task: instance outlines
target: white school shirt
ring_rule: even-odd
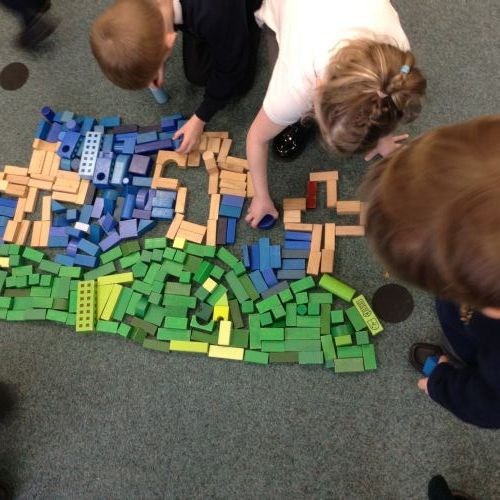
[[[294,123],[312,109],[313,98],[317,80],[322,77],[332,55],[349,39],[367,38],[391,44],[403,50],[410,50],[409,42],[401,26],[399,17],[389,0],[264,0],[260,9],[254,13],[259,26],[265,24],[275,32],[279,48],[279,53],[264,100],[263,107],[268,117],[276,124],[284,126]]]

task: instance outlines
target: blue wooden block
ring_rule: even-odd
[[[152,132],[140,133],[137,135],[136,144],[142,144],[150,142],[154,142],[158,140],[158,133],[155,131],[150,131]]]
[[[126,132],[118,133],[117,134],[115,130],[115,140],[118,141],[125,141],[129,139],[136,139],[138,135],[136,131],[130,131]],[[124,126],[127,127],[129,126]]]
[[[277,219],[275,218],[270,214],[266,214],[259,222],[257,226],[259,229],[266,230],[270,230],[276,223]]]
[[[121,118],[118,116],[109,116],[105,117],[101,117],[99,121],[99,124],[105,127],[116,127],[120,125],[121,123]]]
[[[108,234],[113,231],[117,224],[113,217],[110,213],[107,213],[101,217],[98,222],[99,224],[106,234]]]
[[[52,226],[57,227],[65,227],[70,225],[70,222],[66,219],[65,215],[60,214],[62,215],[57,215],[54,217],[53,218],[52,222]]]
[[[148,232],[154,228],[156,226],[157,222],[156,220],[151,220],[141,219],[143,220],[139,220],[137,233],[138,231],[138,236],[143,236]]]
[[[98,261],[98,257],[91,256],[89,255],[77,254],[74,258],[74,265],[77,266],[81,267],[92,268],[96,267]]]
[[[94,172],[92,181],[95,187],[99,189],[105,189],[111,187],[109,181],[110,174],[113,161],[113,158],[104,157],[100,157],[96,159],[95,165]]]
[[[45,120],[41,119],[38,124],[34,137],[40,139],[45,140],[50,130],[51,124]]]
[[[284,248],[287,249],[296,249],[309,250],[310,248],[310,242],[306,241],[286,240],[285,240],[284,244]]]
[[[79,222],[81,222],[87,224],[90,222],[92,212],[94,207],[91,205],[86,204],[82,206],[80,213]]]
[[[259,245],[257,244],[252,244],[250,247],[250,267],[251,271],[260,269],[260,256],[259,258],[260,252]]]
[[[92,131],[101,133],[103,136],[105,133],[105,127],[100,125],[95,125],[92,130]],[[67,127],[67,124],[66,125]]]
[[[113,151],[114,141],[114,135],[112,134],[104,134],[103,137],[103,141],[101,147],[101,151],[105,153],[109,153]]]
[[[295,258],[308,259],[310,251],[307,249],[283,249],[281,253],[282,258]]]
[[[281,255],[281,246],[279,245],[271,245],[270,250],[270,267],[274,269],[280,269],[282,260]]]
[[[91,224],[90,227],[90,232],[88,237],[89,241],[90,241],[95,244],[98,244],[102,238],[104,233],[100,226],[96,224]]]
[[[231,245],[235,244],[236,236],[236,229],[237,219],[233,218],[228,218],[227,222],[226,239],[226,244]]]
[[[76,209],[67,209],[66,212],[66,219],[70,222],[75,222],[78,220],[79,214],[78,210]]]
[[[99,245],[85,239],[80,239],[77,244],[77,248],[82,251],[89,255],[96,256],[98,256],[101,252]]]
[[[176,150],[181,146],[182,140],[179,138],[172,141],[173,146],[173,150]]]
[[[75,259],[72,257],[66,255],[60,254],[56,254],[54,261],[59,264],[61,265],[68,266],[72,267],[75,263]]]
[[[62,170],[67,171],[72,171],[72,162],[76,160],[79,164],[79,159],[76,158],[72,159],[68,159],[62,158],[60,162],[60,166],[58,167]]]
[[[77,256],[78,250],[78,244],[79,240],[75,238],[70,238],[68,242],[68,244],[66,248],[66,255],[73,257]]]
[[[153,218],[163,220],[169,220],[173,219],[174,215],[174,210],[171,208],[154,207],[151,212],[151,218]]]
[[[439,356],[437,355],[433,355],[435,356],[430,356],[426,358],[422,371],[425,376],[429,377],[435,368],[438,364]]]
[[[0,214],[1,216],[5,216],[11,218],[13,218],[15,213],[15,208],[4,206],[0,206]]]
[[[153,154],[160,150],[173,150],[173,144],[171,139],[164,139],[166,140],[161,140],[153,142],[137,145],[135,147],[135,154]]]
[[[274,272],[271,268],[269,268],[262,271],[261,272],[262,276],[268,287],[272,287],[277,284],[278,284],[278,281],[276,276]]]
[[[142,210],[144,210],[149,200],[150,192],[150,190],[146,188],[142,188],[137,192],[136,199],[136,203],[135,208]]]
[[[151,163],[151,158],[147,156],[135,154],[132,157],[129,167],[128,171],[130,175],[131,174],[142,176],[146,176],[148,175]]]
[[[135,207],[135,205],[136,195],[132,193],[128,193],[126,196],[123,204],[120,218],[123,219],[128,219],[132,218],[132,214]]]
[[[51,143],[55,143],[59,141],[59,135],[62,131],[64,127],[60,124],[56,122],[55,122],[51,124],[49,132],[48,132],[45,140]],[[79,133],[78,131],[75,132]]]
[[[17,199],[5,198],[0,197],[0,206],[8,207],[13,208],[15,209],[17,205]]]
[[[73,112],[65,110],[61,113],[58,113],[58,116],[60,123],[64,123],[73,119],[74,117],[75,116]]]
[[[130,155],[120,154],[116,156],[113,173],[111,177],[110,184],[116,187],[121,187],[123,179],[127,175],[132,156]]]
[[[277,278],[280,280],[293,280],[305,278],[306,274],[305,270],[285,270],[281,269],[283,270],[278,270],[277,274]]]
[[[80,133],[68,131],[64,133],[63,139],[58,149],[57,153],[61,158],[65,158],[69,159],[73,158],[80,142],[81,137]]]
[[[138,187],[151,187],[152,182],[152,178],[150,177],[133,176],[132,179],[132,185]]]
[[[242,245],[242,256],[243,262],[245,267],[248,268],[250,267],[250,255],[249,246],[247,245]]]
[[[282,262],[282,269],[287,270],[302,270],[306,269],[306,260],[304,259],[283,259]]]
[[[260,271],[258,270],[257,270],[250,273],[249,276],[255,288],[259,294],[263,292],[269,288],[266,283]]]
[[[57,201],[52,199],[51,202],[51,211],[57,214],[64,213],[67,209],[63,204]]]
[[[104,198],[104,195],[103,197],[103,213],[104,215],[109,214],[113,214],[115,209],[116,204],[114,199]],[[103,191],[103,194],[107,192],[108,191]]]
[[[48,106],[43,106],[40,110],[40,112],[44,118],[47,122],[53,122],[55,118],[55,112]]]
[[[95,118],[91,117],[83,117],[83,119],[81,122],[80,134],[84,135],[85,134],[89,131],[93,131],[92,130],[96,122]]]
[[[289,231],[285,231],[285,240],[291,240],[308,241],[310,242],[312,237],[312,233],[311,232]]]
[[[49,236],[48,241],[48,245],[46,245],[50,248],[63,248],[67,246],[69,240],[68,236]]]
[[[91,218],[98,219],[102,216],[104,207],[104,199],[101,197],[96,197],[94,201],[93,208],[91,214]]]
[[[132,218],[141,219],[147,219],[147,220],[151,219],[152,210],[138,209],[137,208],[133,210],[132,214]],[[164,209],[160,209],[160,210],[164,210]],[[165,210],[169,210],[167,209],[165,209]]]
[[[270,238],[259,238],[259,269],[261,270],[266,269],[271,267],[270,258]]]
[[[120,152],[123,154],[134,154],[134,152],[136,144],[136,138],[134,137],[130,137],[125,139],[122,143],[122,147]]]
[[[103,239],[99,242],[99,245],[102,251],[105,252],[110,249],[116,245],[120,242],[120,237],[117,231],[112,231]]]
[[[3,216],[0,215],[0,226],[1,226],[5,227],[10,219],[9,217]]]
[[[221,204],[219,208],[219,215],[224,217],[233,218],[239,219],[241,216],[242,209],[239,207]]]
[[[174,137],[175,132],[159,132],[158,136],[158,140],[164,140],[169,139],[173,140],[173,135]]]
[[[69,236],[78,239],[82,238],[86,236],[86,233],[80,230],[70,226],[67,226],[65,229],[65,233]]]
[[[245,198],[240,196],[230,195],[223,195],[221,200],[221,204],[223,205],[227,205],[242,208],[244,204],[245,200]]]
[[[156,207],[165,208],[173,208],[174,204],[173,199],[167,199],[169,198],[164,199],[155,197],[151,197],[151,204],[152,208]]]
[[[177,120],[173,117],[171,116],[161,117],[161,127],[164,132],[169,132],[176,131],[177,129]]]
[[[137,238],[138,236],[137,227],[138,223],[137,219],[131,219],[127,220],[121,220],[119,223],[119,234],[121,239],[124,240],[124,239]]]

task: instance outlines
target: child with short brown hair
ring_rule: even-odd
[[[269,192],[267,180],[268,144],[274,139],[274,149],[282,157],[293,157],[300,151],[306,129],[300,125],[301,118],[311,117],[317,121],[324,140],[333,152],[349,154],[368,151],[367,160],[379,153],[385,156],[398,147],[398,141],[408,136],[393,137],[388,136],[401,123],[406,123],[416,118],[420,110],[427,82],[418,68],[397,14],[389,0],[353,0],[349,2],[314,0],[308,2],[272,0],[265,0],[256,15],[257,19],[269,31],[274,32],[279,52],[263,104],[250,129],[247,138],[247,156],[255,190],[255,195],[245,220],[254,228],[266,214],[278,216]]]
[[[208,121],[232,99],[245,93],[250,87],[254,79],[259,31],[252,13],[260,4],[261,0],[118,0],[95,21],[90,34],[91,48],[104,74],[115,84],[126,89],[158,88],[163,84],[165,63],[172,53],[176,40],[176,30],[182,30],[184,72],[188,80],[197,85],[205,86],[205,96],[193,115],[182,128],[176,132],[173,139],[183,138],[178,151],[184,154],[195,148]]]
[[[420,380],[418,385],[437,402],[466,422],[489,428],[500,428],[500,140],[500,115],[480,118],[468,122],[436,129],[425,134],[372,168],[366,178],[363,189],[367,203],[367,236],[388,269],[403,279],[437,295],[437,312],[444,332],[447,355],[442,355],[430,376]],[[428,344],[415,344],[410,351],[410,359],[415,366],[421,367],[426,354],[442,354],[441,349]]]

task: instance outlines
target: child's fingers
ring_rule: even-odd
[[[364,158],[365,161],[369,161],[373,159],[378,153],[379,152],[375,149],[368,152],[367,154]]]
[[[393,141],[398,142],[405,140],[409,138],[409,134],[401,134],[403,135],[395,136]]]
[[[418,388],[427,394],[428,394],[427,386],[428,380],[428,378],[421,378],[418,382]]]

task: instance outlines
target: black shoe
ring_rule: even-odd
[[[300,122],[296,122],[296,123],[287,127],[273,139],[273,151],[279,158],[289,160],[295,159],[302,153],[314,131],[315,130],[313,124],[304,125]]]
[[[13,496],[11,486],[6,483],[5,482],[0,480],[0,500],[12,500]]]
[[[426,360],[429,356],[433,356],[437,355],[438,357],[444,354],[444,353],[441,347],[437,345],[428,343],[415,343],[410,347],[409,354],[409,360],[412,366],[421,374]]]
[[[440,475],[436,475],[429,481],[428,486],[428,496],[429,500],[474,500],[474,497],[460,491],[455,491],[450,489],[444,477]]]
[[[50,2],[47,2],[42,8],[25,27],[18,39],[18,44],[23,48],[31,49],[50,36],[55,30],[59,24],[60,20],[53,16],[47,11],[50,6]]]

